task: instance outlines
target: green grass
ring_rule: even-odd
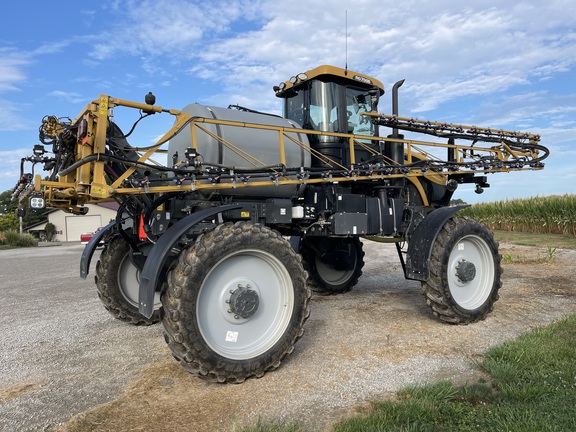
[[[26,233],[21,234],[15,231],[4,231],[0,233],[0,250],[5,249],[10,249],[16,247],[32,247],[38,245],[38,241],[32,234]]]
[[[487,374],[486,380],[461,386],[445,381],[423,386],[406,388],[398,392],[395,400],[373,401],[368,414],[351,418],[339,423],[333,432],[397,431],[467,431],[490,430],[515,431],[576,431],[576,353],[576,314],[553,325],[535,330],[515,340],[491,349],[476,366]],[[553,260],[557,248],[566,249],[576,249],[576,236],[569,234],[554,234],[512,231],[494,231],[495,238],[500,242],[538,247],[542,249],[542,260]],[[295,423],[274,421],[267,423],[260,420],[256,426],[241,430],[245,432],[303,432],[307,430]]]
[[[537,329],[514,340],[489,350],[477,366],[491,376],[489,381],[462,386],[456,386],[450,382],[441,382],[425,386],[405,388],[397,393],[397,400],[373,402],[370,414],[345,420],[336,426],[335,432],[376,431],[471,431],[486,430],[519,431],[576,431],[576,364],[574,360],[576,351],[576,314],[552,325]]]
[[[255,426],[241,429],[241,432],[309,432],[296,422],[288,421],[277,420],[269,421],[265,421],[260,418]]]
[[[576,361],[576,314],[554,324],[539,328],[518,338],[491,349],[486,353],[483,360],[476,363],[477,368],[485,372],[487,378],[458,387],[448,380],[424,386],[407,387],[397,392],[395,400],[374,401],[366,414],[353,417],[340,422],[334,427],[333,432],[363,432],[396,431],[400,432],[485,431],[535,432],[548,431],[576,431]],[[296,423],[266,422],[259,421],[253,428],[244,428],[242,432],[298,432],[306,430]]]
[[[520,245],[557,248],[564,249],[576,249],[576,236],[568,234],[555,234],[535,233],[529,232],[507,231],[495,230],[494,235],[497,241],[500,242],[511,243]]]

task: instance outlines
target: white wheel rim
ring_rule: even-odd
[[[139,297],[140,271],[133,264],[130,259],[130,252],[128,251],[124,257],[119,267],[118,276],[118,283],[120,291],[123,296],[128,303],[135,307],[139,308]],[[161,308],[160,293],[156,292],[154,296],[154,310]],[[152,248],[152,244],[145,244],[139,248],[146,257]]]
[[[247,249],[235,252],[226,256],[213,266],[203,282],[198,294],[196,313],[198,326],[204,340],[213,351],[229,359],[242,360],[251,359],[266,352],[279,341],[289,325],[294,307],[294,291],[290,275],[282,262],[270,253],[260,250]],[[248,287],[258,295],[259,305],[255,313],[247,318],[242,318],[230,311],[230,294],[240,286]]]
[[[318,274],[323,281],[328,283],[332,285],[339,285],[347,282],[354,273],[356,262],[354,263],[354,267],[350,270],[338,270],[323,262],[318,258],[316,258],[315,263]]]
[[[450,292],[455,302],[461,307],[468,310],[473,310],[482,306],[490,296],[494,284],[495,268],[493,254],[491,249],[483,238],[473,235],[462,237],[454,246],[449,257],[447,273],[447,278]],[[473,279],[469,281],[464,281],[458,276],[457,271],[458,266],[465,261],[473,264],[475,268],[475,275]]]

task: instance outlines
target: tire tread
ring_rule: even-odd
[[[221,224],[211,231],[201,234],[196,241],[181,253],[176,264],[168,274],[168,286],[162,297],[162,317],[165,339],[175,359],[188,371],[207,381],[221,383],[240,383],[249,378],[260,378],[266,373],[279,367],[283,359],[294,350],[294,344],[302,337],[304,324],[310,313],[309,301],[312,293],[307,285],[307,273],[303,270],[301,257],[295,253],[284,238],[278,233],[262,225],[245,222]],[[234,251],[240,244],[244,247],[260,247],[264,241],[270,250],[274,250],[278,259],[288,266],[295,287],[299,287],[303,292],[295,292],[295,308],[302,308],[292,314],[298,321],[291,324],[273,350],[249,360],[233,360],[225,358],[212,351],[203,339],[196,325],[195,308],[197,292],[189,288],[192,281],[200,274],[207,271],[214,259],[216,249],[218,256],[223,256]],[[299,304],[297,296],[302,296]]]
[[[498,251],[498,244],[494,239],[493,235],[486,227],[475,220],[467,217],[453,217],[442,227],[432,248],[429,265],[430,273],[428,281],[422,282],[421,290],[433,315],[440,320],[448,323],[465,325],[483,320],[493,311],[494,304],[499,298],[499,290],[502,286],[501,277],[502,272],[501,263],[501,257]],[[494,264],[494,285],[488,298],[482,306],[474,311],[466,311],[459,307],[451,297],[446,279],[448,256],[451,251],[447,251],[454,240],[454,233],[461,232],[469,228],[482,237],[493,252]]]
[[[126,256],[130,251],[130,246],[119,234],[112,237],[103,250],[96,265],[95,283],[99,297],[105,309],[118,320],[135,325],[141,325],[145,326],[154,324],[160,321],[160,315],[159,311],[155,311],[151,318],[147,318],[140,314],[138,308],[129,303],[121,293],[117,278],[120,265]]]

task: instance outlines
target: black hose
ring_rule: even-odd
[[[151,241],[155,241],[158,237],[151,233],[149,221],[152,215],[153,211],[170,199],[178,195],[180,192],[175,193],[167,193],[161,196],[155,200],[148,206],[146,211],[144,214],[144,230],[148,237]],[[154,238],[149,238],[152,236]]]

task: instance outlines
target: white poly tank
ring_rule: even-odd
[[[251,155],[267,166],[280,164],[280,144],[278,131],[216,124],[198,123],[200,126]],[[281,117],[269,115],[197,104],[189,104],[182,111],[192,116],[213,119],[282,127],[288,129],[302,129],[298,123]],[[260,168],[260,165],[255,166],[246,159],[202,130],[196,127],[197,150],[202,157],[203,164],[210,165],[211,163],[229,167],[244,168]],[[222,194],[253,196],[280,197],[291,197],[302,192],[300,187],[292,185],[249,188],[239,188],[235,190],[221,190]],[[310,152],[295,143],[290,139],[284,136],[286,167],[291,168],[310,167],[311,159]],[[186,149],[192,147],[190,127],[186,125],[175,137],[170,140],[168,150],[168,161],[177,152],[179,161],[183,160]],[[291,137],[309,147],[309,143],[306,134],[300,133],[289,133]]]
[[[277,131],[222,125],[201,123],[199,125],[253,156],[266,165],[275,165],[280,163],[279,136]],[[275,116],[230,109],[194,104],[189,104],[182,111],[193,116],[228,121],[232,121],[301,129],[301,126],[294,121]],[[196,129],[198,150],[207,164],[211,163],[242,168],[250,168],[255,167],[250,162],[203,131]],[[299,167],[310,167],[311,154],[285,136],[284,140],[286,160],[286,166],[290,168]],[[180,161],[184,158],[185,149],[191,147],[191,135],[189,127],[185,127],[180,133],[170,140],[168,153],[170,159],[177,150]],[[306,134],[294,133],[292,137],[308,146],[308,140]]]

